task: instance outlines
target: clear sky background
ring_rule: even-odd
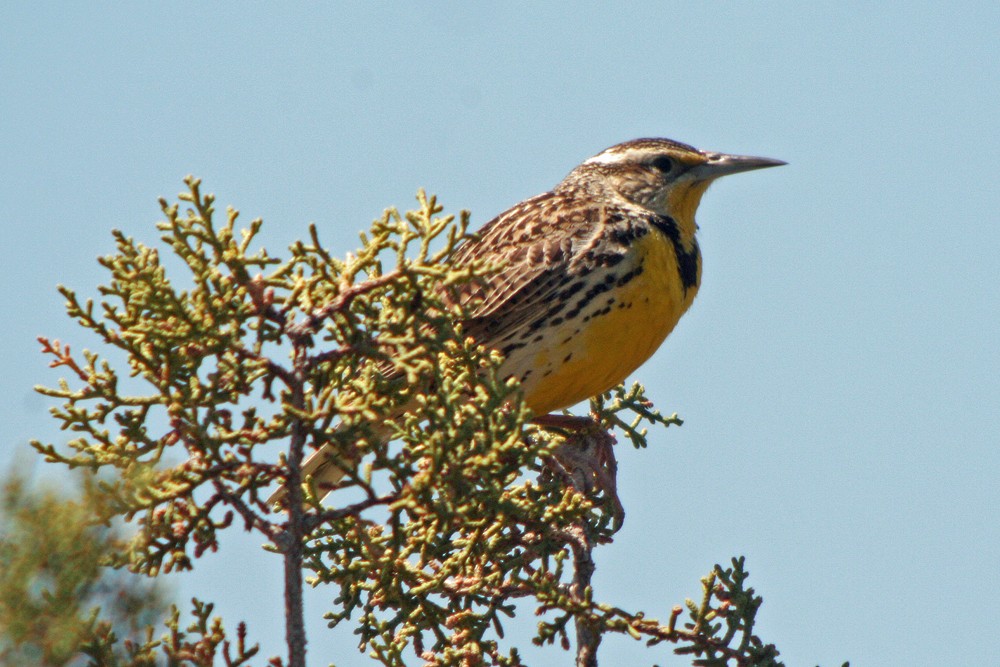
[[[707,195],[699,212],[705,281],[695,305],[662,349],[637,374],[663,411],[681,413],[684,427],[654,434],[648,451],[620,450],[620,484],[628,520],[614,544],[599,550],[597,595],[663,618],[674,604],[698,593],[698,577],[735,554],[747,555],[752,582],[765,599],[758,628],[790,665],[1000,665],[997,643],[1000,475],[1000,230],[997,173],[1000,162],[1000,3],[918,2],[545,4],[479,3],[290,5],[178,3],[7,3],[0,10],[0,234],[4,268],[0,437],[4,464],[34,436],[64,442],[31,385],[56,382],[34,339],[40,333],[91,346],[63,315],[57,282],[91,295],[105,277],[94,258],[112,251],[111,228],[153,242],[160,195],[174,196],[189,172],[246,217],[264,217],[263,243],[278,255],[314,221],[336,254],[355,248],[358,232],[388,206],[408,207],[420,186],[440,195],[448,210],[471,209],[476,226],[518,201],[552,187],[577,163],[608,146],[638,136],[666,136],[708,149],[781,158],[790,166],[722,179]],[[231,627],[244,618],[267,656],[282,651],[280,568],[277,559],[257,550],[256,540],[234,535],[222,553],[199,562],[197,573],[173,578],[181,600],[195,593],[214,600]],[[310,597],[310,665],[370,665],[347,630],[328,631],[320,617],[333,595],[321,590]],[[602,665],[690,664],[625,638],[605,641]],[[571,656],[553,648],[526,653],[535,665],[570,665]],[[531,616],[510,632],[530,633]]]

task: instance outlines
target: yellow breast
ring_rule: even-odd
[[[641,266],[639,274],[593,300],[575,316],[546,331],[544,339],[531,347],[528,373],[522,383],[527,405],[537,415],[568,407],[610,389],[623,381],[653,354],[690,306],[696,294],[698,283],[685,289],[680,279],[677,256],[670,240],[660,233],[650,233],[634,242],[629,258],[615,267],[618,276]],[[606,276],[595,271],[595,284]]]

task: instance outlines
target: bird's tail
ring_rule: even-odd
[[[301,469],[301,478],[305,484],[310,480],[321,493],[321,500],[327,496],[348,472],[352,471],[358,466],[358,458],[345,458],[334,450],[329,444],[324,444],[303,461]],[[388,442],[391,437],[392,427],[390,422],[374,428],[368,438],[372,442],[383,443]],[[288,493],[288,488],[286,484],[282,484],[268,497],[267,504],[272,507],[276,505],[283,505]]]

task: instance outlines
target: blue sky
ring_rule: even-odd
[[[469,209],[477,226],[517,201],[552,187],[577,163],[608,146],[638,136],[666,136],[708,149],[780,157],[790,166],[725,179],[711,188],[699,211],[705,278],[697,302],[662,349],[636,375],[664,411],[681,413],[685,426],[656,434],[648,451],[620,451],[620,485],[628,516],[623,532],[599,554],[598,595],[660,616],[698,589],[697,578],[732,555],[746,554],[753,583],[765,599],[758,629],[790,665],[1000,665],[996,642],[1000,416],[1000,222],[998,214],[1000,3],[673,3],[647,2],[612,8],[610,4],[307,4],[270,9],[263,4],[5,3],[0,12],[0,229],[8,286],[0,292],[4,357],[0,434],[4,464],[33,437],[63,441],[31,385],[56,381],[34,343],[39,333],[89,345],[63,315],[57,282],[91,295],[104,277],[94,258],[112,250],[112,227],[152,242],[160,195],[174,196],[188,172],[249,218],[264,217],[263,242],[276,255],[316,221],[331,248],[342,255],[385,206],[408,207],[419,186],[438,194],[450,210]],[[214,600],[230,625],[244,618],[268,655],[282,650],[280,569],[251,539],[235,534],[225,549],[175,581],[181,600],[197,592]],[[348,632],[327,630],[319,617],[331,594],[311,595],[310,664],[367,665]],[[604,664],[687,664],[629,639],[614,639],[601,648]],[[569,664],[568,654],[529,652],[534,664]]]

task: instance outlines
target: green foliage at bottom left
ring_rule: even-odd
[[[167,617],[167,604],[162,589],[144,578],[103,566],[103,561],[121,539],[120,530],[100,522],[102,498],[89,477],[78,484],[29,485],[21,475],[9,474],[0,493],[0,665],[78,665],[82,647],[93,640],[95,634],[125,636],[145,635],[146,627]]]

